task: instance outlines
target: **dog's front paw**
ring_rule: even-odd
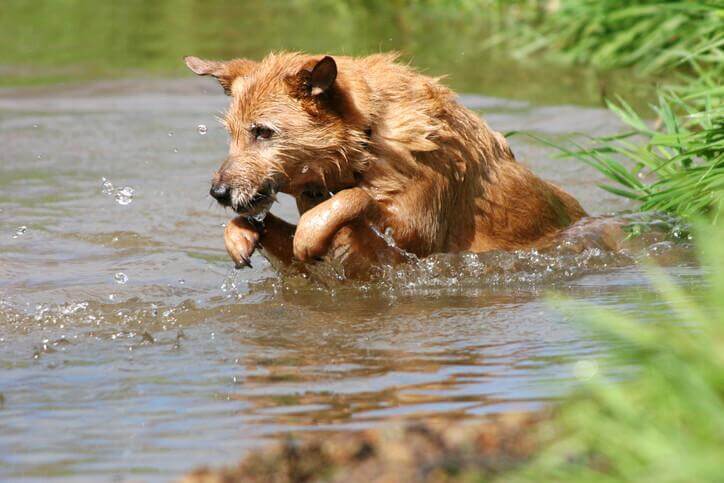
[[[324,255],[328,247],[327,236],[322,236],[318,227],[307,224],[300,223],[295,232],[293,240],[293,253],[295,258],[303,263],[311,260],[318,259]]]
[[[244,217],[240,216],[230,221],[225,228],[224,239],[226,249],[229,255],[234,262],[237,268],[241,268],[245,266],[251,267],[250,259],[260,239],[260,234],[258,228],[251,223]]]

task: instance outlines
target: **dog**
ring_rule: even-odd
[[[586,215],[579,203],[560,188],[541,179],[516,160],[504,136],[492,129],[477,115],[460,104],[453,92],[439,81],[398,62],[396,54],[377,54],[364,57],[309,55],[301,53],[271,53],[259,62],[246,59],[215,61],[186,56],[185,63],[195,74],[215,77],[232,101],[223,122],[230,135],[229,155],[213,177],[210,194],[222,205],[230,207],[238,214],[225,228],[225,246],[237,266],[247,265],[256,247],[278,268],[322,259],[335,260],[349,277],[362,277],[379,264],[404,262],[410,256],[423,257],[440,252],[512,250],[545,246],[563,229]],[[278,192],[294,196],[301,217],[296,227],[268,212]]]

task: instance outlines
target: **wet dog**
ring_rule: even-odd
[[[489,128],[481,118],[457,102],[455,94],[436,80],[397,62],[394,54],[380,54],[359,58],[282,53],[270,55],[258,62],[240,58],[224,62],[186,57],[186,64],[195,74],[214,76],[232,100],[224,121],[230,136],[229,155],[214,176],[210,193],[222,205],[230,207],[240,215],[228,223],[225,234],[226,249],[237,264],[246,264],[257,246],[273,264],[309,263],[322,258],[336,260],[349,276],[361,276],[378,264],[402,261],[406,252],[422,257],[438,252],[510,250],[544,245],[561,230],[586,214],[577,201],[558,187],[540,179],[516,160],[504,137]],[[294,196],[301,216],[297,227],[267,213],[279,191]]]

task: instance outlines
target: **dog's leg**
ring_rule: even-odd
[[[257,246],[263,249],[268,258],[273,258],[272,264],[278,260],[283,265],[290,264],[293,256],[292,243],[296,226],[282,220],[271,214],[267,214],[263,224],[255,224],[243,216],[236,217],[227,224],[224,236],[225,245],[228,253],[238,267],[249,266],[249,260]]]
[[[377,206],[375,201],[363,190],[359,188],[351,188],[339,192],[329,199],[308,210],[301,217],[293,241],[293,253],[295,258],[303,262],[323,256],[327,251],[334,236],[341,228],[355,221],[374,218],[377,213]]]
[[[324,258],[343,268],[343,273],[347,278],[358,279],[367,279],[375,273],[376,269],[386,265],[395,265],[409,260],[411,255],[390,244],[372,228],[367,220],[360,218],[342,227],[332,238]]]
[[[276,265],[278,261],[281,265],[286,266],[292,263],[293,257],[292,243],[295,234],[296,226],[268,213],[265,218],[263,232],[259,241],[259,246],[263,250],[265,255],[272,265]]]

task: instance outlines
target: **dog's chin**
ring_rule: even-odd
[[[277,190],[272,186],[267,185],[253,195],[249,197],[233,191],[230,202],[230,207],[239,215],[261,219],[266,215],[276,200],[276,196]]]
[[[267,201],[255,203],[251,205],[245,206],[240,206],[233,209],[237,214],[248,217],[260,219],[263,219],[269,211],[275,200],[272,199]]]

